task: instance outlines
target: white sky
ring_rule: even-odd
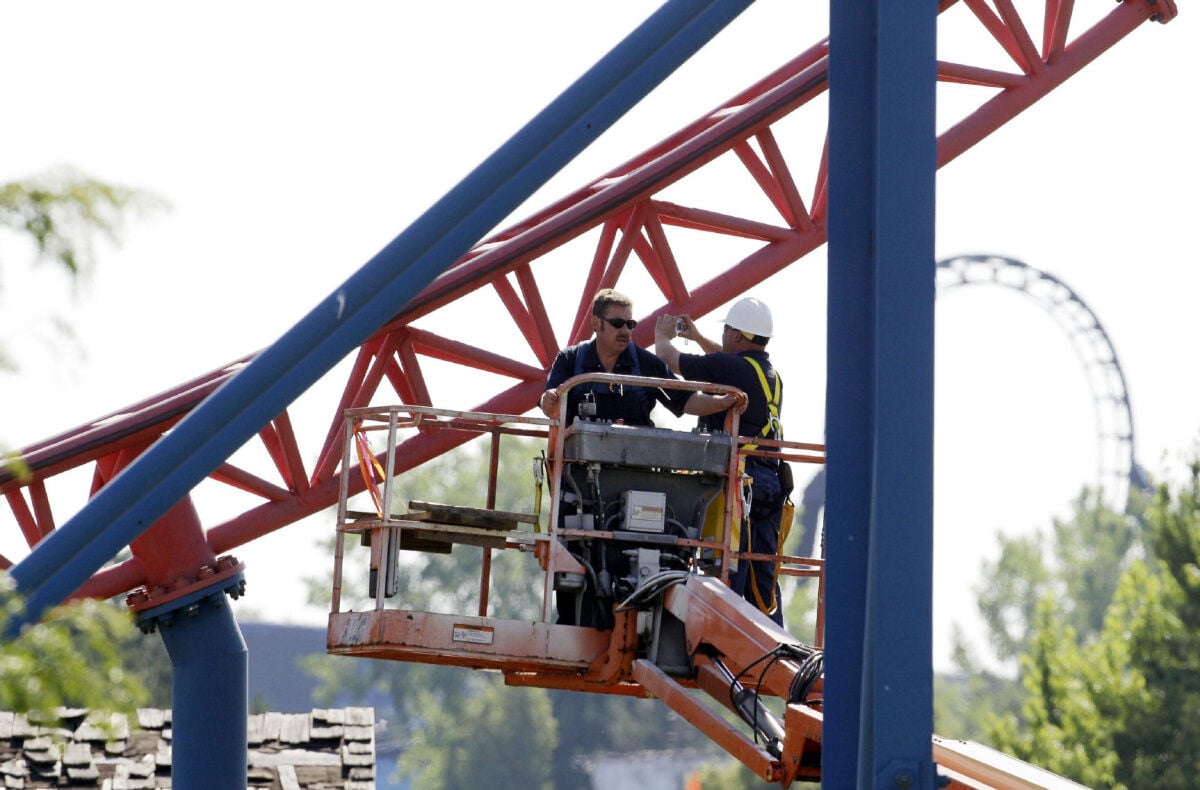
[[[600,5],[553,2],[311,3],[102,4],[53,1],[7,5],[0,16],[5,115],[0,182],[22,179],[62,164],[163,196],[174,210],[132,224],[121,248],[104,248],[89,287],[71,302],[57,273],[23,271],[25,249],[0,236],[0,333],[23,369],[0,379],[0,443],[12,447],[33,443],[176,385],[274,341],[644,19],[652,6],[627,0]],[[937,256],[988,252],[1016,258],[1064,279],[1099,316],[1115,345],[1131,391],[1140,462],[1160,478],[1178,470],[1200,427],[1200,374],[1193,363],[1194,303],[1200,277],[1195,240],[1198,124],[1195,102],[1200,33],[1187,8],[1169,26],[1145,25],[1065,85],[939,173]],[[971,586],[998,530],[1020,535],[1065,514],[1079,486],[1094,479],[1096,431],[1084,372],[1049,316],[1013,292],[979,289],[951,293],[939,303],[938,322],[935,638],[939,663],[947,656],[949,622],[972,623]],[[517,213],[524,216],[652,145],[826,35],[824,3],[761,0]],[[821,441],[825,376],[823,249],[776,277],[768,290],[782,331],[773,352],[788,381],[788,438]],[[249,564],[247,607],[289,621],[322,622],[322,612],[303,612],[302,576],[328,574],[328,560],[307,549],[333,527],[313,518],[234,553]],[[79,353],[46,339],[48,316],[68,317],[78,335]],[[942,48],[965,45],[943,33]]]

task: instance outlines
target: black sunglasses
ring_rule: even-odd
[[[635,328],[638,322],[634,319],[614,318],[605,317],[602,320],[606,322],[615,329],[619,329],[627,327],[631,330]]]

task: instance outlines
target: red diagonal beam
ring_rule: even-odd
[[[521,266],[516,269],[515,274],[530,315],[530,319],[537,328],[539,343],[533,347],[537,358],[543,368],[548,368],[558,350],[558,345],[541,292],[529,266]]]
[[[510,358],[468,344],[431,333],[414,330],[413,335],[413,345],[421,354],[485,372],[493,373],[521,380],[528,380],[545,376],[546,367],[536,367],[524,364]]]
[[[293,496],[293,492],[288,489],[275,485],[241,468],[227,462],[219,467],[211,474],[211,478],[246,492],[254,494],[267,500],[279,502],[288,500]]]
[[[44,535],[38,526],[37,521],[32,512],[22,490],[14,489],[5,494],[15,518],[28,546],[32,547],[38,543]]]

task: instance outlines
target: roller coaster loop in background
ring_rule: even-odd
[[[1104,502],[1118,512],[1125,510],[1131,490],[1147,491],[1151,487],[1144,470],[1137,461],[1133,416],[1126,379],[1113,344],[1095,312],[1060,278],[1015,259],[993,254],[969,254],[938,260],[936,275],[938,292],[966,286],[998,286],[1019,292],[1047,312],[1065,333],[1084,369],[1094,404],[1098,443],[1096,485]],[[813,552],[824,500],[824,467],[820,467],[802,493],[802,551]]]

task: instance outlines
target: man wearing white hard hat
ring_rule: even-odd
[[[733,304],[723,321],[723,330],[719,344],[702,335],[688,316],[661,315],[656,324],[655,353],[674,372],[689,380],[734,386],[748,394],[748,405],[739,419],[739,433],[743,436],[778,440],[783,438],[780,417],[782,403],[782,381],[770,361],[766,346],[773,333],[773,320],[768,306],[757,298],[746,297]],[[743,529],[741,551],[765,554],[779,554],[780,521],[785,500],[791,489],[790,469],[780,459],[748,455],[745,472],[753,480],[749,531]],[[729,586],[782,626],[782,615],[775,563],[763,559],[750,562],[739,562]],[[677,336],[696,341],[705,354],[682,354],[671,342]],[[701,429],[718,430],[723,429],[725,414],[721,412],[699,418]]]

